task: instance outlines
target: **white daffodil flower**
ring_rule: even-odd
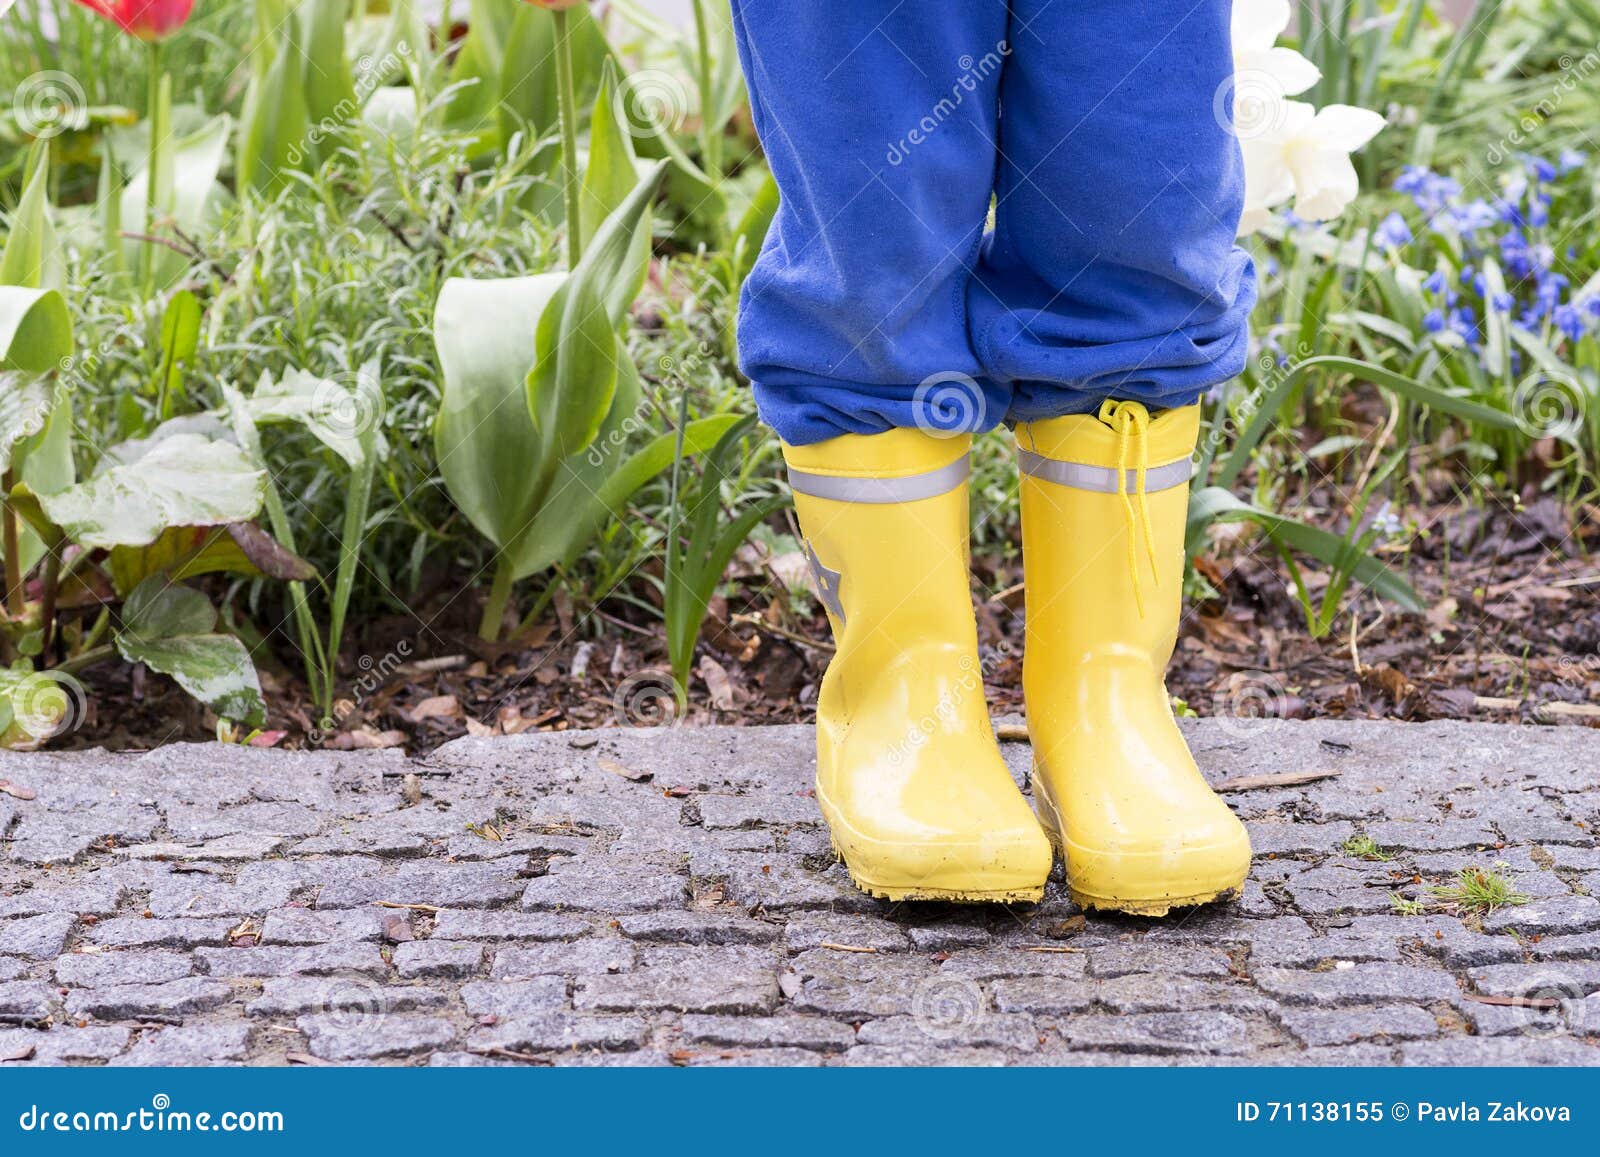
[[[1275,44],[1290,23],[1291,11],[1290,0],[1234,0],[1231,29],[1236,85],[1275,90],[1279,99],[1303,93],[1320,79],[1321,73],[1317,66],[1296,50]]]
[[[1349,154],[1367,144],[1385,125],[1384,117],[1370,110],[1344,105],[1330,105],[1318,111],[1306,102],[1286,101],[1282,126],[1267,135],[1240,141],[1245,165],[1246,204],[1240,227],[1240,235],[1259,229],[1271,218],[1270,210],[1293,196],[1295,215],[1310,221],[1324,221],[1338,216],[1357,195],[1360,183]]]

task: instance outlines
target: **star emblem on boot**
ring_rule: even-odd
[[[821,561],[809,541],[804,542],[806,561],[817,588],[819,596],[826,610],[838,620],[841,625],[846,621],[839,593],[842,576],[840,572],[828,569]]]

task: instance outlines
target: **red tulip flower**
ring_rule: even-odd
[[[165,39],[184,25],[192,13],[195,0],[76,0],[82,5],[111,20],[126,32],[145,42],[156,42]]]

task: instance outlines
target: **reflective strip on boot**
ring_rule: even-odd
[[[1019,470],[1025,475],[1074,489],[1114,495],[1119,493],[1116,469],[1053,459],[1019,447]],[[1145,477],[1145,493],[1153,493],[1183,485],[1192,478],[1192,459],[1185,458],[1178,461],[1147,469]],[[1137,469],[1130,469],[1125,472],[1125,490],[1133,491],[1137,483]]]
[[[788,466],[789,483],[795,492],[819,499],[850,503],[883,505],[913,502],[940,496],[962,485],[970,475],[970,455],[964,456],[938,469],[919,474],[890,478],[856,477],[812,473]]]

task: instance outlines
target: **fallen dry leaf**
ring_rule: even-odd
[[[8,780],[0,780],[0,792],[21,800],[32,800],[38,798],[35,790],[12,782]]]
[[[461,717],[462,709],[455,695],[451,694],[430,696],[408,709],[401,708],[396,710],[401,717],[414,724],[431,718],[454,719]]]
[[[602,757],[598,761],[599,766],[604,770],[617,775],[632,782],[644,783],[653,780],[653,772],[644,772],[630,768],[614,760]]]
[[[1336,777],[1341,773],[1336,770],[1310,770],[1297,772],[1275,773],[1250,776],[1241,776],[1216,784],[1216,790],[1220,792],[1253,790],[1267,788],[1299,785]]]

